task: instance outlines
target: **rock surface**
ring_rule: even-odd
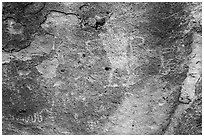
[[[14,135],[117,135],[191,135],[202,135],[202,82],[201,59],[202,35],[201,3],[181,3],[167,2],[138,3],[134,2],[128,3],[122,3],[118,2],[112,3],[101,2],[97,3],[81,2],[61,2],[57,3],[41,2],[16,3],[4,2],[2,17],[3,21],[2,32],[3,36],[2,47],[2,128],[3,134]]]

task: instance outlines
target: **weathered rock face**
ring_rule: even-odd
[[[201,106],[201,95],[196,88],[192,88],[193,92],[189,89],[189,83],[194,87],[201,78],[201,45],[197,37],[200,32],[199,26],[200,18],[193,14],[194,7],[200,5],[193,3],[12,3],[3,3],[3,64],[2,68],[3,76],[2,84],[3,122],[3,134],[53,134],[75,134],[79,135],[102,134],[110,135],[114,134],[133,135],[158,134],[200,134]],[[182,122],[188,123],[187,128],[197,130],[185,132],[186,125]],[[192,123],[195,118],[197,122]],[[17,12],[13,12],[14,8]]]
[[[178,121],[178,125],[174,127],[175,133],[175,134],[188,135],[201,135],[202,133],[202,88],[201,84],[202,82],[200,79],[196,85],[196,89],[195,89],[197,94],[194,100],[190,106],[190,107],[185,110],[182,114]]]
[[[3,8],[3,17],[2,15],[3,23],[3,28],[2,32],[3,40],[3,45],[2,47],[4,52],[17,52],[28,47],[33,39],[34,36],[37,32],[37,34],[42,33],[42,30],[40,26],[44,21],[45,19],[45,12],[43,9],[45,4],[41,3],[40,2],[37,6],[37,3],[11,3],[7,2],[9,3],[4,3]],[[31,11],[31,7],[33,7],[32,10],[34,11]]]
[[[39,124],[43,120],[41,115],[42,111],[46,109],[50,109],[51,105],[49,102],[52,100],[51,95],[49,98],[50,93],[42,88],[41,89],[39,82],[41,82],[37,80],[41,75],[37,70],[35,67],[36,64],[40,64],[42,61],[39,56],[36,61],[33,57],[33,60],[23,61],[17,60],[13,60],[8,63],[3,64],[3,68],[2,95],[2,99],[3,107],[2,109],[3,121],[8,122],[13,122],[17,124],[17,125],[19,124],[20,125],[15,127],[20,130],[21,129],[27,125],[32,125]]]

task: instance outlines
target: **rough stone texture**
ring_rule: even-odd
[[[54,135],[60,134],[61,135],[119,134],[134,135],[154,134],[158,135],[163,134],[185,134],[193,135],[202,134],[202,109],[201,78],[196,85],[196,98],[189,105],[179,102],[183,82],[186,78],[189,70],[188,61],[188,57],[192,51],[193,33],[201,33],[200,16],[199,3],[119,3],[40,3],[13,3],[3,3],[3,28],[2,32],[3,36],[2,51],[3,55],[2,72],[2,108],[3,134],[18,135],[26,134],[31,135],[45,135],[49,134]],[[127,51],[128,63],[124,63],[125,67],[119,67],[122,63],[115,63],[110,61],[110,54],[117,58],[118,52]],[[123,86],[123,81],[129,82],[129,86]],[[110,82],[117,83],[119,87],[110,84]],[[114,42],[113,38],[118,40]],[[104,46],[111,46],[108,48]]]
[[[182,116],[179,119],[179,123],[177,127],[175,127],[175,134],[180,135],[202,135],[202,81],[201,80],[197,83],[196,87],[196,90],[197,94],[195,99],[189,108],[183,112]]]
[[[43,5],[37,5],[34,3],[20,3],[22,2],[16,3],[11,3],[7,2],[9,3],[4,3],[3,10],[3,14],[2,18],[3,20],[3,32],[2,30],[3,36],[3,47],[3,51],[8,52],[15,52],[19,51],[28,47],[33,39],[34,35],[37,33],[42,33],[43,30],[42,30],[40,26],[45,20],[45,14],[42,10],[45,4],[41,3]],[[29,9],[29,7],[33,7],[33,11],[27,12]],[[19,33],[17,32],[20,31]]]

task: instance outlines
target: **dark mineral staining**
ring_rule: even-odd
[[[188,12],[187,14],[184,10],[186,3],[155,3],[154,2],[153,7],[147,15],[150,21],[150,23],[146,24],[147,26],[146,28],[142,27],[145,29],[147,28],[147,31],[153,35],[155,39],[159,39],[158,40],[151,48],[156,48],[160,47],[160,50],[162,50],[166,48],[171,48],[175,49],[177,46],[181,46],[182,44],[175,45],[176,41],[181,40],[182,40],[184,45],[188,45],[189,44],[193,42],[192,41],[183,34],[183,32],[186,28],[187,23],[182,24],[183,21],[186,21],[184,16],[187,16]],[[142,24],[142,26],[144,25],[145,27],[145,24]],[[187,43],[185,42],[188,42],[188,44]]]
[[[26,2],[3,2],[3,14],[4,16],[3,17],[11,16],[15,16],[14,15],[22,13],[24,8],[30,4],[32,3]]]
[[[10,114],[14,116],[16,118],[25,118],[29,117],[29,116],[34,114],[35,112],[35,111],[30,105],[30,109],[29,107],[27,108],[23,108],[23,107],[19,109],[19,108],[16,107],[18,106],[14,107],[13,107],[10,112]],[[23,105],[22,103],[21,105]]]
[[[27,60],[25,61],[13,59],[8,63],[4,63],[3,66],[4,69],[3,74],[3,78],[5,75],[5,79],[17,79],[25,76],[22,75],[21,77],[20,73],[23,72],[27,72],[28,75],[25,77],[28,77],[35,78],[40,76],[41,75],[38,71],[35,66],[39,65],[45,58],[46,60],[46,56],[32,56],[34,57],[30,60]]]
[[[106,22],[109,17],[110,12],[106,9],[103,9],[105,8],[99,5],[101,4],[93,3],[88,3],[80,7],[80,11],[81,11],[79,14],[81,21],[80,25],[82,29],[86,30],[90,29],[94,31],[102,31],[102,29]]]
[[[181,85],[183,81],[184,81],[187,76],[188,68],[183,68],[183,71],[175,70],[177,69],[170,70],[168,74],[162,76],[162,79],[164,79],[169,82],[176,85],[178,84]],[[176,65],[171,67],[179,67],[179,64],[173,64]]]
[[[175,32],[177,32],[182,29],[181,28],[180,24],[182,20],[182,14],[184,14],[185,13],[183,9],[185,8],[186,3],[167,3],[163,2],[165,3],[154,3],[153,10],[152,9],[149,17],[149,18],[151,22],[152,27],[150,26],[147,28],[150,29],[152,28],[152,30],[150,30],[151,33],[157,37],[165,38],[168,37]]]
[[[48,106],[47,103],[45,94],[41,91],[40,92],[39,85],[33,80],[28,78],[26,79],[20,79],[17,81],[15,81],[15,85],[16,85],[14,89],[8,89],[5,85],[3,88],[4,97],[3,100],[4,103],[3,103],[5,107],[9,105],[10,106],[6,109],[10,109],[9,111],[10,115],[12,115],[16,117],[20,117],[32,115],[33,113],[38,111]]]
[[[184,55],[186,55],[186,56],[190,54],[192,51],[193,35],[193,33],[188,33],[190,34],[186,34],[183,38],[182,37],[183,43],[181,43],[185,45],[184,49],[183,53],[184,51]]]
[[[34,13],[36,14],[30,14],[33,12],[24,12],[26,7],[28,8],[28,5],[31,9],[30,5],[31,7],[32,3],[23,3],[13,2],[15,3],[7,2],[9,3],[5,2],[3,8],[3,35],[4,39],[3,44],[3,51],[8,52],[17,52],[29,46],[33,38],[36,33],[42,33],[42,30],[40,25],[45,21],[45,14],[41,12],[40,12],[43,7],[45,6],[42,6],[38,5],[42,8],[39,9],[39,12]],[[12,31],[18,31],[20,26],[22,32],[19,34],[9,32],[6,30],[9,26],[5,23],[12,21],[14,24],[12,28],[10,28],[14,30]],[[37,5],[34,4],[32,9],[34,10],[36,8],[37,10]]]
[[[185,79],[187,75],[185,74],[189,71],[187,67],[185,67],[184,61],[192,51],[191,47],[192,41],[192,35],[191,33],[185,34],[183,33],[186,28],[187,23],[183,23],[183,22],[187,22],[185,18],[190,13],[188,13],[184,10],[187,5],[187,3],[154,3],[151,11],[148,16],[149,16],[149,18],[150,22],[148,26],[148,31],[154,36],[152,37],[158,38],[158,42],[154,44],[154,47],[150,47],[155,49],[158,48],[158,50],[162,51],[163,65],[162,63],[160,72],[165,75],[161,76],[167,81],[173,84],[181,84],[184,79]],[[155,70],[153,69],[158,67],[154,66],[154,62],[151,70]]]
[[[4,46],[3,51],[8,52],[16,52],[20,51],[20,50],[25,48],[29,46],[30,42],[31,41],[26,40],[22,41],[14,40],[10,41],[5,45],[7,46]]]
[[[133,73],[134,73],[139,76],[138,79],[145,79],[156,75],[160,75],[162,69],[161,60],[159,58],[155,57],[150,57],[149,60],[149,62],[142,65],[138,67],[134,68]]]
[[[24,122],[20,120],[15,120],[17,119],[21,119],[26,118],[29,116],[33,116],[35,112],[40,112],[42,109],[49,108],[51,104],[48,104],[49,100],[51,99],[49,93],[46,93],[44,89],[40,88],[39,82],[37,80],[41,75],[38,71],[35,66],[39,65],[46,57],[44,56],[33,56],[32,60],[27,60],[25,61],[12,59],[9,63],[4,63],[2,67],[4,68],[3,71],[3,81],[4,83],[2,88],[2,92],[3,98],[2,97],[3,108],[2,112],[4,117],[12,121],[12,116],[15,119],[14,124],[20,122],[25,124]]]
[[[73,74],[74,75],[72,70],[71,69],[69,65],[61,64],[59,64],[57,68],[57,72],[56,70],[57,75],[62,77],[73,78]]]
[[[146,74],[151,75],[151,76],[159,74],[161,67],[161,60],[160,59],[155,57],[151,57],[150,59],[149,57],[149,62],[150,62],[147,67],[147,71]]]
[[[198,102],[201,102],[201,100],[197,99],[192,105],[192,106],[185,111],[180,119],[179,124],[175,129],[175,134],[184,135],[202,135],[202,104]]]
[[[107,66],[105,67],[104,68],[105,71],[110,71],[112,68],[108,66]]]
[[[46,3],[40,2],[30,2],[32,3],[28,3],[30,4],[26,6],[24,10],[24,14],[36,14],[40,12],[42,9],[43,11],[44,6],[45,8]]]
[[[109,17],[109,12],[98,4],[96,3],[89,3],[84,6],[81,7],[79,12],[77,13],[80,21],[78,27],[77,25],[75,29],[73,29],[73,36],[74,36],[80,40],[86,40],[84,41],[90,40],[97,39],[100,32],[104,32],[107,30],[102,26],[104,26]]]

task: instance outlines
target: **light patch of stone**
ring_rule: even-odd
[[[17,23],[12,19],[7,21],[8,27],[7,26],[8,33],[16,35],[17,34],[22,34],[23,32],[23,26],[22,28],[21,24]]]
[[[14,58],[14,56],[12,54],[4,52],[2,52],[2,64],[5,63],[9,63],[12,58]]]
[[[40,73],[42,73],[44,78],[47,79],[48,78],[52,78],[56,77],[56,70],[59,64],[57,59],[56,58],[50,61],[48,60],[43,61],[40,65],[36,66],[36,67]]]
[[[181,92],[180,101],[184,103],[188,103],[193,102],[194,98],[196,97],[195,92],[195,86],[197,82],[201,77],[202,71],[202,63],[201,65],[202,59],[202,44],[200,44],[202,37],[197,34],[195,34],[194,37],[194,42],[192,44],[192,52],[189,56],[189,70],[187,74],[187,78],[184,80]]]

